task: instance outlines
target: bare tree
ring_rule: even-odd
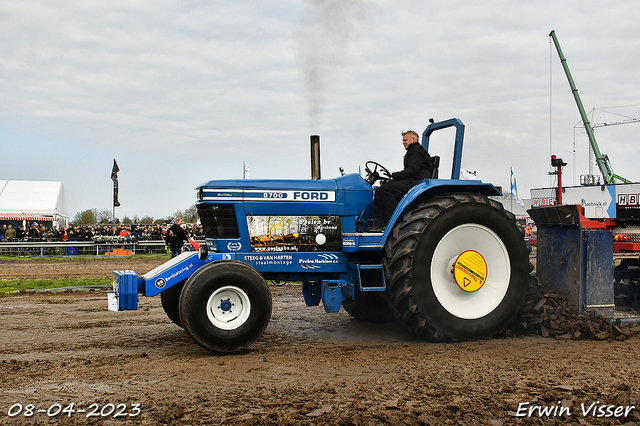
[[[97,215],[97,223],[102,224],[109,224],[112,218],[112,212],[109,210],[101,210]]]
[[[142,224],[150,224],[154,223],[154,218],[150,216],[144,216],[140,219],[139,223]]]

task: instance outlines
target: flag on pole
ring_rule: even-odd
[[[460,179],[463,180],[480,180],[476,177],[475,172],[471,173],[461,168],[460,171]]]
[[[516,180],[514,176],[512,168],[510,168],[511,174],[511,180],[510,178],[511,184],[511,194],[516,200],[518,204],[522,207],[524,207],[524,203],[523,201],[519,199],[518,195],[517,184]]]
[[[250,170],[247,164],[243,160],[243,178],[245,179],[249,177],[250,175]]]
[[[117,173],[119,172],[119,168],[117,164],[115,158],[114,161],[111,174],[111,178],[113,182],[114,186],[113,200],[113,206],[116,207],[120,206],[120,204],[118,200],[118,180]]]

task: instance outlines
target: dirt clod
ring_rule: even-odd
[[[536,279],[532,279],[528,290],[527,299],[516,320],[508,327],[507,332],[509,336],[526,335],[539,335],[543,337],[553,337],[558,340],[570,340],[589,339],[604,340],[615,339],[621,341],[640,333],[640,327],[633,324],[622,325],[620,321],[612,324],[609,319],[591,312],[579,313],[574,306],[563,296],[542,287]]]

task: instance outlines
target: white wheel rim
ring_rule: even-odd
[[[450,314],[463,319],[478,319],[490,313],[500,304],[508,290],[511,272],[508,252],[502,241],[491,229],[479,224],[463,224],[449,231],[440,241],[435,249],[430,269],[431,273],[432,288],[438,301]],[[469,250],[476,251],[485,259],[488,273],[486,279],[480,290],[473,292],[467,292],[461,289],[455,280],[452,272],[453,264],[460,254]]]
[[[243,325],[249,317],[251,309],[251,305],[248,295],[241,289],[234,286],[226,286],[218,289],[210,296],[207,305],[207,315],[209,320],[214,326],[223,330],[233,330]]]

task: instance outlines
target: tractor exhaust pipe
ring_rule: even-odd
[[[311,155],[311,179],[317,180],[321,179],[320,162],[320,135],[310,135]]]

